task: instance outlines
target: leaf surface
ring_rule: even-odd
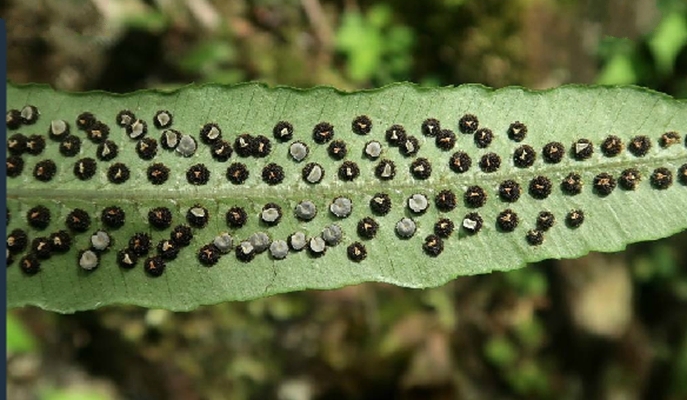
[[[334,288],[372,280],[417,288],[437,286],[459,276],[519,268],[526,263],[552,258],[575,258],[592,251],[617,252],[630,243],[666,237],[687,229],[686,145],[687,103],[642,88],[588,87],[569,86],[547,91],[530,91],[519,88],[491,89],[476,85],[429,89],[401,83],[377,90],[343,93],[327,87],[310,89],[270,88],[254,83],[235,86],[190,86],[174,92],[141,91],[123,96],[104,93],[62,93],[43,86],[8,87],[8,108],[20,110],[28,104],[39,108],[39,120],[7,134],[43,135],[47,145],[40,155],[21,155],[25,164],[21,175],[7,178],[8,207],[11,217],[7,230],[23,229],[31,240],[64,229],[68,213],[77,207],[88,212],[92,221],[86,233],[71,232],[71,250],[41,261],[40,272],[32,276],[22,272],[20,264],[27,251],[13,255],[14,261],[7,267],[8,307],[31,305],[62,312],[90,309],[109,304],[126,304],[182,310],[229,300],[247,300],[287,291]],[[196,204],[210,212],[207,227],[193,229],[193,240],[170,261],[159,278],[143,272],[144,255],[131,270],[117,266],[117,254],[137,231],[151,235],[153,246],[147,258],[155,255],[157,243],[170,237],[170,229],[157,230],[148,224],[148,211],[159,206],[172,210],[174,226],[186,223],[187,211]],[[270,240],[287,239],[293,232],[303,232],[308,239],[320,236],[324,228],[336,224],[343,230],[342,241],[318,257],[309,250],[289,251],[285,259],[276,260],[268,249],[247,262],[238,260],[236,248],[209,267],[198,262],[198,250],[224,231],[232,236],[235,246],[257,232],[266,232]],[[142,160],[135,150],[137,142],[115,123],[115,116],[125,108],[147,122],[148,136],[160,143],[162,130],[155,127],[152,118],[159,109],[173,114],[173,128],[196,139],[199,149],[190,157],[159,147],[153,160]],[[75,124],[76,117],[87,110],[110,128],[109,138],[120,150],[114,161],[97,161],[96,176],[82,182],[72,172],[78,159],[95,157],[97,148]],[[346,160],[356,163],[360,175],[352,181],[341,180],[338,170],[345,160],[333,160],[325,145],[313,141],[313,127],[323,121],[334,126],[334,139],[346,142]],[[215,161],[199,136],[202,126],[216,122],[235,151],[226,162]],[[82,138],[80,153],[72,158],[59,154],[59,142],[47,137],[51,120],[67,120],[72,134]],[[635,190],[625,190],[618,184],[607,197],[594,190],[594,177],[605,172],[618,179],[625,169],[637,168],[642,178]],[[102,228],[113,238],[109,249],[101,254],[98,268],[88,272],[79,267],[79,252],[90,248],[90,236]],[[268,137],[272,149],[267,157],[239,157],[234,140],[243,133]],[[415,156],[406,156],[385,140],[385,131],[394,124],[402,125],[409,136],[416,137],[421,148]],[[432,137],[423,135],[420,125],[428,118],[435,118],[456,134],[455,148],[442,150]],[[440,218],[450,219],[456,228],[451,236],[443,240],[443,251],[434,258],[422,246]],[[478,116],[480,128],[490,128],[495,138],[488,148],[477,148],[473,135],[460,132],[459,119],[466,114]],[[543,244],[531,245],[526,238],[541,211],[549,211],[557,218],[554,226],[543,234]],[[27,226],[27,211],[40,204],[50,209],[51,222],[44,231]],[[125,225],[115,230],[102,225],[101,211],[108,206],[120,206],[126,213]],[[518,182],[523,190],[517,202],[508,203],[499,198],[499,184],[508,179]],[[542,175],[552,182],[551,194],[543,200],[533,197],[528,190],[531,179]],[[163,163],[171,170],[168,182],[153,186],[145,176],[152,163]],[[207,185],[192,185],[186,180],[187,169],[202,162],[211,173]],[[516,148],[529,144],[537,153],[532,167],[516,167],[513,158]],[[32,176],[37,162],[54,159],[58,173],[46,183]],[[117,161],[128,166],[131,178],[119,185],[108,182],[107,169]],[[284,182],[270,186],[261,179],[262,169],[271,162],[283,167]],[[565,156],[559,164],[544,161],[542,147],[554,141],[565,145]],[[224,216],[231,207],[243,207],[249,217],[245,227],[229,228]],[[377,193],[387,194],[393,203],[388,215],[375,215],[370,208],[370,199]],[[464,194],[470,186],[480,186],[488,196],[485,205],[473,208],[464,202]],[[283,213],[277,226],[268,226],[259,218],[266,203],[279,204]],[[238,162],[246,165],[250,177],[241,185],[227,181],[227,166]],[[438,210],[434,197],[444,189],[457,194],[457,208],[446,212]],[[583,185],[580,195],[565,194],[560,183],[571,171],[580,174]],[[520,223],[511,233],[498,228],[497,215],[508,208],[517,214]],[[574,140],[589,139],[596,150],[587,161],[573,159]],[[297,219],[293,211],[302,200],[310,200],[317,206],[317,216],[308,222]],[[462,150],[473,160],[469,171],[457,174],[449,165],[452,154]],[[326,172],[319,184],[305,183],[302,170],[307,163],[319,163]],[[372,217],[380,226],[374,239],[360,238],[356,226],[364,217]],[[623,140],[623,151],[615,157],[604,156],[600,145],[611,134]],[[353,204],[351,215],[339,219],[329,209],[336,197],[347,197]],[[276,140],[272,129],[278,121],[289,121],[294,127],[293,139],[283,143]],[[431,176],[423,180],[414,178],[409,167],[419,156],[431,163]],[[394,228],[402,217],[413,218],[418,229],[411,238],[401,239]],[[414,194],[426,195],[430,205],[421,216],[408,209],[407,199]],[[666,168],[672,173],[672,185],[658,190],[650,177],[657,168]],[[478,164],[485,153],[499,154],[502,164],[496,172],[485,173]],[[374,173],[382,158],[395,163],[395,178],[381,181]],[[652,145],[645,156],[637,157],[628,148],[636,136],[646,136]],[[482,230],[470,235],[463,226],[465,215],[475,212],[484,220]],[[374,125],[368,135],[353,133],[352,122],[359,115],[367,115]],[[300,140],[309,147],[309,155],[299,163],[289,155],[289,145]],[[516,120],[525,124],[529,133],[521,143],[510,139],[507,131]],[[360,262],[351,262],[346,249],[354,242],[363,243],[368,256]],[[584,211],[584,223],[575,229],[566,224],[566,215],[575,208]],[[373,161],[362,153],[370,140],[380,141],[383,154]],[[681,135],[677,143],[664,148],[659,143],[660,136],[671,130]]]

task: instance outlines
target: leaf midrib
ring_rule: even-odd
[[[330,195],[334,191],[337,195],[356,194],[367,191],[376,192],[392,189],[436,190],[444,185],[470,185],[477,181],[484,183],[498,184],[505,179],[528,179],[539,175],[564,174],[571,172],[593,172],[605,170],[615,170],[643,166],[656,167],[680,160],[687,162],[687,155],[680,153],[670,155],[628,158],[614,158],[597,162],[591,160],[554,164],[546,164],[542,167],[521,168],[510,165],[492,173],[482,173],[467,175],[451,174],[445,181],[440,178],[414,181],[383,182],[360,179],[356,182],[340,182],[312,185],[289,184],[277,186],[235,186],[228,183],[226,187],[208,186],[193,186],[169,189],[129,189],[118,187],[113,185],[110,190],[82,190],[72,189],[7,187],[7,199],[33,199],[37,198],[61,200],[79,199],[84,200],[103,200],[112,198],[112,192],[116,191],[118,200],[132,200],[149,199],[172,200],[214,198],[212,199],[275,197],[285,197],[294,198],[302,194],[305,186],[308,194]],[[230,195],[220,195],[224,192],[231,193]]]

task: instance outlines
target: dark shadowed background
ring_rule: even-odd
[[[687,399],[687,236],[683,233],[666,240],[634,245],[618,254],[595,254],[576,260],[542,262],[514,272],[460,278],[438,289],[414,290],[378,284],[366,284],[332,291],[292,293],[249,302],[219,304],[183,314],[129,307],[112,307],[71,315],[58,315],[31,308],[11,311],[8,316],[7,397],[13,399],[287,399]],[[0,15],[8,25],[8,79],[14,83],[41,82],[72,92],[99,89],[118,92],[157,87],[171,88],[194,82],[234,83],[252,80],[303,87],[325,84],[348,90],[376,87],[400,80],[431,86],[476,82],[495,87],[518,85],[539,89],[570,83],[639,84],[682,98],[687,97],[687,4],[682,0],[425,0],[421,1],[233,0],[11,0],[0,2]]]

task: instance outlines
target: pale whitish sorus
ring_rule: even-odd
[[[234,87],[193,87],[170,93],[144,92],[121,96],[100,93],[64,94],[39,86],[9,87],[7,116],[8,260],[8,305],[34,304],[63,312],[113,303],[129,303],[180,310],[225,300],[248,299],[280,292],[309,288],[331,288],[364,281],[380,281],[415,287],[435,286],[461,275],[516,268],[529,261],[578,256],[592,250],[615,251],[632,242],[667,236],[687,228],[687,105],[664,96],[635,88],[564,88],[540,93],[514,88],[495,91],[476,86],[434,89],[397,85],[375,91],[347,94],[324,88],[305,91],[248,84]]]

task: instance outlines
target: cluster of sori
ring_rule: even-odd
[[[172,168],[156,159],[161,149],[187,159],[199,152],[199,142],[211,153],[204,163],[193,164],[184,171],[185,181],[194,186],[206,185],[219,165],[226,165],[225,184],[235,186],[246,185],[254,169],[266,188],[277,187],[287,179],[283,165],[305,163],[296,178],[314,187],[325,180],[325,165],[306,161],[315,146],[323,146],[336,172],[331,175],[337,184],[327,188],[333,197],[325,204],[305,198],[287,212],[276,202],[266,202],[256,216],[240,206],[231,206],[224,214],[225,229],[207,243],[197,243],[198,230],[207,229],[211,214],[202,201],[183,211],[161,206],[148,209],[148,231],[169,231],[169,237],[155,243],[147,231],[136,232],[116,254],[117,265],[127,270],[136,266],[140,258],[148,276],[159,276],[184,247],[195,245],[196,258],[202,265],[211,266],[233,251],[236,259],[247,263],[264,251],[273,260],[283,260],[292,252],[306,251],[310,257],[318,257],[347,240],[346,255],[353,263],[367,259],[369,242],[384,228],[379,221],[392,210],[392,191],[370,190],[354,232],[344,232],[341,224],[329,222],[314,236],[298,230],[283,238],[272,238],[269,228],[279,225],[284,218],[295,218],[300,224],[314,220],[320,207],[327,207],[328,220],[343,220],[353,215],[354,197],[334,192],[359,178],[366,169],[376,182],[365,182],[367,186],[380,188],[404,172],[414,184],[404,198],[399,215],[387,229],[398,239],[412,239],[418,230],[419,218],[434,204],[438,217],[431,232],[421,241],[422,252],[437,258],[456,229],[468,237],[480,233],[486,221],[479,211],[493,197],[502,204],[517,203],[525,191],[535,204],[558,190],[562,196],[575,196],[583,192],[583,162],[591,159],[596,150],[605,158],[617,157],[626,150],[634,158],[646,157],[652,149],[652,139],[643,135],[625,139],[612,135],[596,145],[584,137],[566,147],[562,142],[548,142],[539,150],[525,143],[529,127],[517,120],[504,129],[504,136],[516,144],[505,162],[498,153],[484,150],[470,179],[460,180],[473,166],[472,151],[455,149],[460,136],[470,137],[479,151],[489,148],[498,135],[491,128],[481,127],[478,117],[468,113],[459,118],[455,131],[445,128],[437,118],[427,118],[419,125],[416,137],[400,124],[390,125],[379,140],[365,139],[373,130],[372,118],[361,114],[352,120],[347,141],[335,137],[335,127],[327,121],[313,125],[310,139],[294,140],[294,124],[281,120],[274,125],[271,137],[243,133],[228,141],[218,123],[204,123],[196,136],[173,129],[174,115],[163,109],[151,116],[157,134],[149,131],[148,123],[127,109],[115,115],[115,124],[124,132],[121,138],[110,138],[110,127],[89,111],[77,115],[74,126],[91,142],[96,154],[74,161],[72,172],[77,182],[88,182],[103,167],[108,183],[121,186],[132,178],[132,171],[145,170],[145,180],[156,187],[170,181]],[[114,204],[101,210],[98,228],[92,232],[91,221],[98,218],[79,208],[68,211],[64,229],[30,239],[28,229],[14,228],[7,237],[7,262],[22,254],[19,265],[28,276],[39,272],[41,261],[70,250],[74,235],[91,233],[89,248],[78,251],[77,264],[85,270],[94,271],[114,242],[112,233],[126,224],[124,208]],[[72,131],[69,121],[58,119],[50,121],[46,135],[14,133],[7,140],[7,177],[21,177],[26,156],[41,156],[46,148],[46,137],[55,142],[61,156],[69,158],[83,155],[82,135]],[[601,199],[611,195],[617,187],[625,191],[637,190],[644,176],[627,161],[618,176],[604,171],[590,179],[593,193]],[[647,189],[666,190],[676,181],[687,187],[687,163],[676,168],[658,167],[650,171]],[[557,219],[553,212],[543,208],[523,238],[531,246],[540,246]],[[7,111],[6,124],[10,131],[36,125],[41,112],[33,105]],[[37,205],[26,212],[27,227],[40,233],[50,226],[51,212],[47,205]],[[514,232],[522,220],[512,205],[495,213],[494,225],[496,232]],[[53,159],[35,161],[31,175],[40,182],[49,182],[61,172]],[[422,184],[432,177],[433,163],[454,174],[454,184]],[[576,208],[563,211],[567,229],[579,228],[586,218],[583,210]],[[656,149],[666,149],[682,141],[681,135],[672,131],[661,134]],[[239,236],[239,232],[253,216],[264,229]],[[433,140],[438,151],[432,156],[418,157],[421,146]],[[570,167],[562,179],[539,173],[558,163],[556,171]],[[267,163],[233,161],[231,157],[269,159]],[[451,218],[461,204],[464,211],[455,224]],[[127,141],[137,156],[120,157],[129,151]],[[485,181],[488,185],[462,185],[466,182]],[[285,145],[283,154],[273,154],[278,145]],[[136,158],[151,163],[130,165]],[[399,160],[408,160],[403,169],[398,167]],[[185,220],[180,224],[172,224],[175,217]],[[399,156],[388,156],[390,151],[398,151]],[[569,164],[560,164],[568,156]]]

